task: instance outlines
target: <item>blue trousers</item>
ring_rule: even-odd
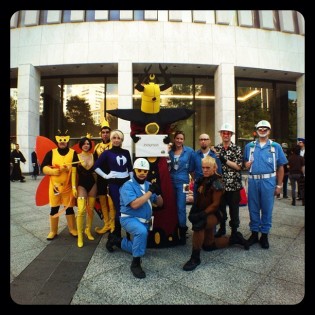
[[[271,228],[272,224],[272,214],[274,203],[274,195],[275,191],[276,181],[275,177],[271,178],[265,179],[248,179],[248,206],[250,218],[249,226],[251,231],[264,233],[268,234]]]
[[[120,220],[121,225],[125,230],[127,232],[131,234],[131,241],[126,237],[123,238],[121,244],[121,249],[128,252],[132,254],[133,257],[143,257],[146,251],[148,234],[149,224],[141,223],[137,218],[131,217],[121,217]]]
[[[183,192],[183,183],[173,183],[173,186],[176,196],[177,209],[179,225],[181,227],[186,227],[186,222],[187,218],[186,213],[186,193]]]

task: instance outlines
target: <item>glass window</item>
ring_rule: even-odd
[[[144,10],[134,10],[134,20],[144,20]]]
[[[16,135],[17,129],[16,131],[17,115],[17,105],[18,95],[18,91],[16,87],[11,87],[10,90],[10,143],[15,143],[16,141]]]
[[[236,111],[237,115],[236,126],[236,142],[242,147],[248,142],[253,140],[255,136],[255,125],[262,119],[268,120],[272,125],[271,116],[271,110],[273,106],[273,85],[269,82],[249,81],[243,80],[237,80],[237,107]]]
[[[280,143],[285,142],[292,146],[296,144],[297,132],[297,99],[296,88],[295,84],[276,83],[276,106],[273,112],[273,134],[276,141]]]
[[[42,114],[40,118],[40,134],[53,138],[57,130],[68,130],[68,134],[73,138],[79,138],[89,133],[94,137],[99,137],[99,132],[100,124],[103,118],[106,114],[106,110],[112,108],[117,108],[118,101],[117,90],[117,77],[108,78],[100,77],[81,77],[83,78],[47,79],[43,79],[41,83],[41,90],[40,111],[42,108]],[[109,121],[111,128],[117,128],[117,118]]]
[[[114,20],[117,21],[120,19],[120,11],[118,10],[110,10],[109,13],[109,20],[114,21]]]
[[[47,24],[47,18],[48,10],[42,10],[40,11],[39,24],[42,25],[43,25]]]
[[[237,87],[236,91],[237,95],[236,118],[236,142],[242,147],[248,142],[255,139],[255,125],[262,119],[268,120],[271,123],[272,131],[269,137],[280,143],[285,142],[290,143],[292,139],[296,138],[296,127],[297,123],[296,116],[296,89],[295,84],[275,83],[263,81],[237,80]]]
[[[71,14],[71,10],[63,10],[62,22],[64,23],[68,23],[71,22],[71,18],[70,20]]]
[[[177,130],[183,130],[185,133],[185,144],[195,149],[198,145],[198,135],[207,131],[213,139],[214,133],[214,80],[211,78],[199,78],[175,76],[177,77],[170,77],[173,84],[172,87],[160,93],[160,103],[161,109],[166,108],[188,108],[196,111],[196,113],[185,120],[178,121],[172,124],[171,128],[173,133]],[[134,89],[134,99],[133,108],[141,108],[141,93]],[[138,76],[134,75],[134,84],[138,83]],[[164,84],[163,78],[158,78],[160,84]]]
[[[199,143],[198,139],[200,134],[205,133],[210,134],[211,141],[214,146],[215,130],[215,126],[214,95],[214,82],[213,78],[196,78],[195,83],[195,104],[194,109],[196,110],[195,119],[195,148],[199,150]]]
[[[25,25],[25,10],[20,10],[19,13],[18,22],[18,26],[20,27],[24,27]]]
[[[87,22],[91,21],[95,21],[95,10],[86,10],[86,20]]]

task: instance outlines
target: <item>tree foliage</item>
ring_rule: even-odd
[[[87,132],[93,135],[97,135],[99,131],[99,126],[95,125],[90,108],[90,105],[85,99],[78,96],[72,96],[67,100],[66,109],[66,115],[65,117],[66,121],[65,125],[68,130],[68,134],[72,137],[79,137],[86,136]]]

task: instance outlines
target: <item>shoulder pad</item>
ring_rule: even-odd
[[[225,187],[223,182],[222,178],[218,178],[213,182],[213,186],[215,190],[224,190]]]

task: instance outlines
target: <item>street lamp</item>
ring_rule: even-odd
[[[243,131],[242,133],[241,122],[241,115],[238,115],[238,123],[239,137],[242,137]]]
[[[86,125],[85,122],[83,122],[81,123],[82,127],[82,130],[86,130],[87,129],[83,127]],[[85,134],[82,136],[84,137],[86,133],[85,131]]]

